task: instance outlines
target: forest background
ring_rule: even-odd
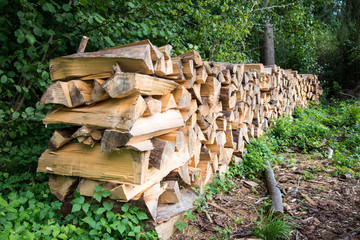
[[[283,68],[291,68],[302,73],[317,73],[329,97],[338,95],[344,89],[354,89],[358,86],[360,77],[360,2],[356,0],[289,0],[268,0],[268,7],[264,7],[264,1],[256,0],[228,0],[142,1],[78,0],[66,2],[58,0],[41,1],[17,0],[12,1],[0,0],[0,110],[0,167],[2,172],[35,172],[38,158],[45,149],[55,126],[44,127],[41,121],[49,106],[39,106],[38,102],[42,94],[51,82],[48,70],[50,58],[75,53],[83,34],[91,38],[85,51],[95,51],[100,49],[147,39],[157,46],[169,44],[173,45],[173,57],[192,49],[199,51],[202,57],[207,60],[234,62],[238,63],[259,62],[264,19],[270,19],[274,30],[275,54],[275,62]]]

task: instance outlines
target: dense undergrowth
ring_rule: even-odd
[[[64,215],[60,210],[63,203],[56,201],[49,191],[46,174],[40,174],[26,173],[18,174],[0,173],[0,239],[120,239],[156,239],[156,234],[152,232],[145,232],[144,220],[148,218],[145,213],[134,207],[124,204],[120,210],[114,210],[113,204],[105,199],[111,192],[101,190],[101,187],[96,188],[96,194],[90,199],[86,199],[75,192],[70,214]],[[232,165],[225,176],[217,176],[212,183],[206,187],[205,192],[196,203],[201,211],[207,211],[207,200],[211,200],[213,196],[221,191],[228,191],[234,187],[233,179],[245,177],[252,178],[259,177],[265,168],[264,161],[268,160],[274,164],[284,161],[275,153],[286,152],[316,153],[327,157],[329,147],[335,151],[331,162],[336,170],[333,174],[348,173],[360,177],[360,111],[359,102],[351,101],[333,101],[326,104],[313,103],[307,108],[296,108],[292,119],[288,116],[277,119],[263,136],[247,144],[247,153],[240,164]],[[230,230],[222,234],[229,234]],[[260,235],[265,234],[258,230]]]

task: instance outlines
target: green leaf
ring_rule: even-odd
[[[145,212],[141,211],[137,212],[136,211],[136,215],[139,220],[143,220],[148,219],[148,217]]]
[[[64,11],[70,11],[70,6],[68,4],[64,4],[62,7]]]
[[[99,185],[95,186],[94,190],[95,188],[95,192],[97,192],[97,193],[101,191],[102,191],[103,187],[102,183],[101,185]]]
[[[90,227],[94,229],[96,228],[96,222],[91,216],[87,216],[87,217],[83,219],[84,222],[89,224]]]
[[[23,91],[22,90],[22,89],[19,85],[15,85],[16,90],[19,92]]]
[[[104,39],[112,46],[116,45],[115,44],[108,36],[105,36]]]
[[[25,110],[26,113],[29,114],[29,115],[34,113],[34,108],[32,107],[27,107]]]
[[[101,193],[98,192],[94,194],[93,197],[93,198],[99,202],[101,202],[102,198]]]
[[[83,211],[86,213],[87,213],[90,207],[90,204],[88,203],[84,203],[82,206]]]
[[[1,83],[6,83],[7,81],[7,76],[6,75],[2,75],[1,79]]]
[[[111,195],[112,193],[111,194],[110,190],[106,189],[102,191],[101,194],[103,197],[107,197]]]
[[[96,214],[100,214],[99,215],[103,214],[106,210],[105,208],[99,208],[98,210],[97,208]]]
[[[42,36],[42,32],[41,28],[40,28],[36,26],[35,26],[33,31],[35,35],[39,36],[40,38]]]
[[[17,29],[15,32],[15,36],[17,37],[17,42],[21,44],[25,41],[25,37],[23,31],[21,29]]]
[[[118,231],[122,234],[126,231],[126,226],[123,224],[119,224],[117,227]]]
[[[81,210],[81,205],[79,204],[74,204],[72,208],[71,212],[77,212]]]
[[[128,213],[129,208],[129,204],[127,203],[125,203],[121,208],[122,211],[126,213],[127,211]]]
[[[104,202],[103,205],[106,210],[109,211],[113,208],[113,204],[107,203],[109,202]]]
[[[14,119],[17,119],[20,115],[20,113],[18,112],[14,112],[12,115],[13,120]]]
[[[36,41],[35,37],[31,34],[26,34],[26,36],[25,36],[28,41],[32,46]]]

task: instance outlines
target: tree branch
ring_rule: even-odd
[[[252,10],[250,11],[252,12],[264,10],[274,8],[280,8],[285,7],[290,5],[294,5],[294,3],[288,3],[290,4],[280,5],[272,6],[268,7],[260,8]]]

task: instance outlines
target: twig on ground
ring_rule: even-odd
[[[236,220],[228,210],[221,207],[216,204],[217,203],[212,202],[208,202],[208,204],[224,212],[231,218],[235,221]]]

